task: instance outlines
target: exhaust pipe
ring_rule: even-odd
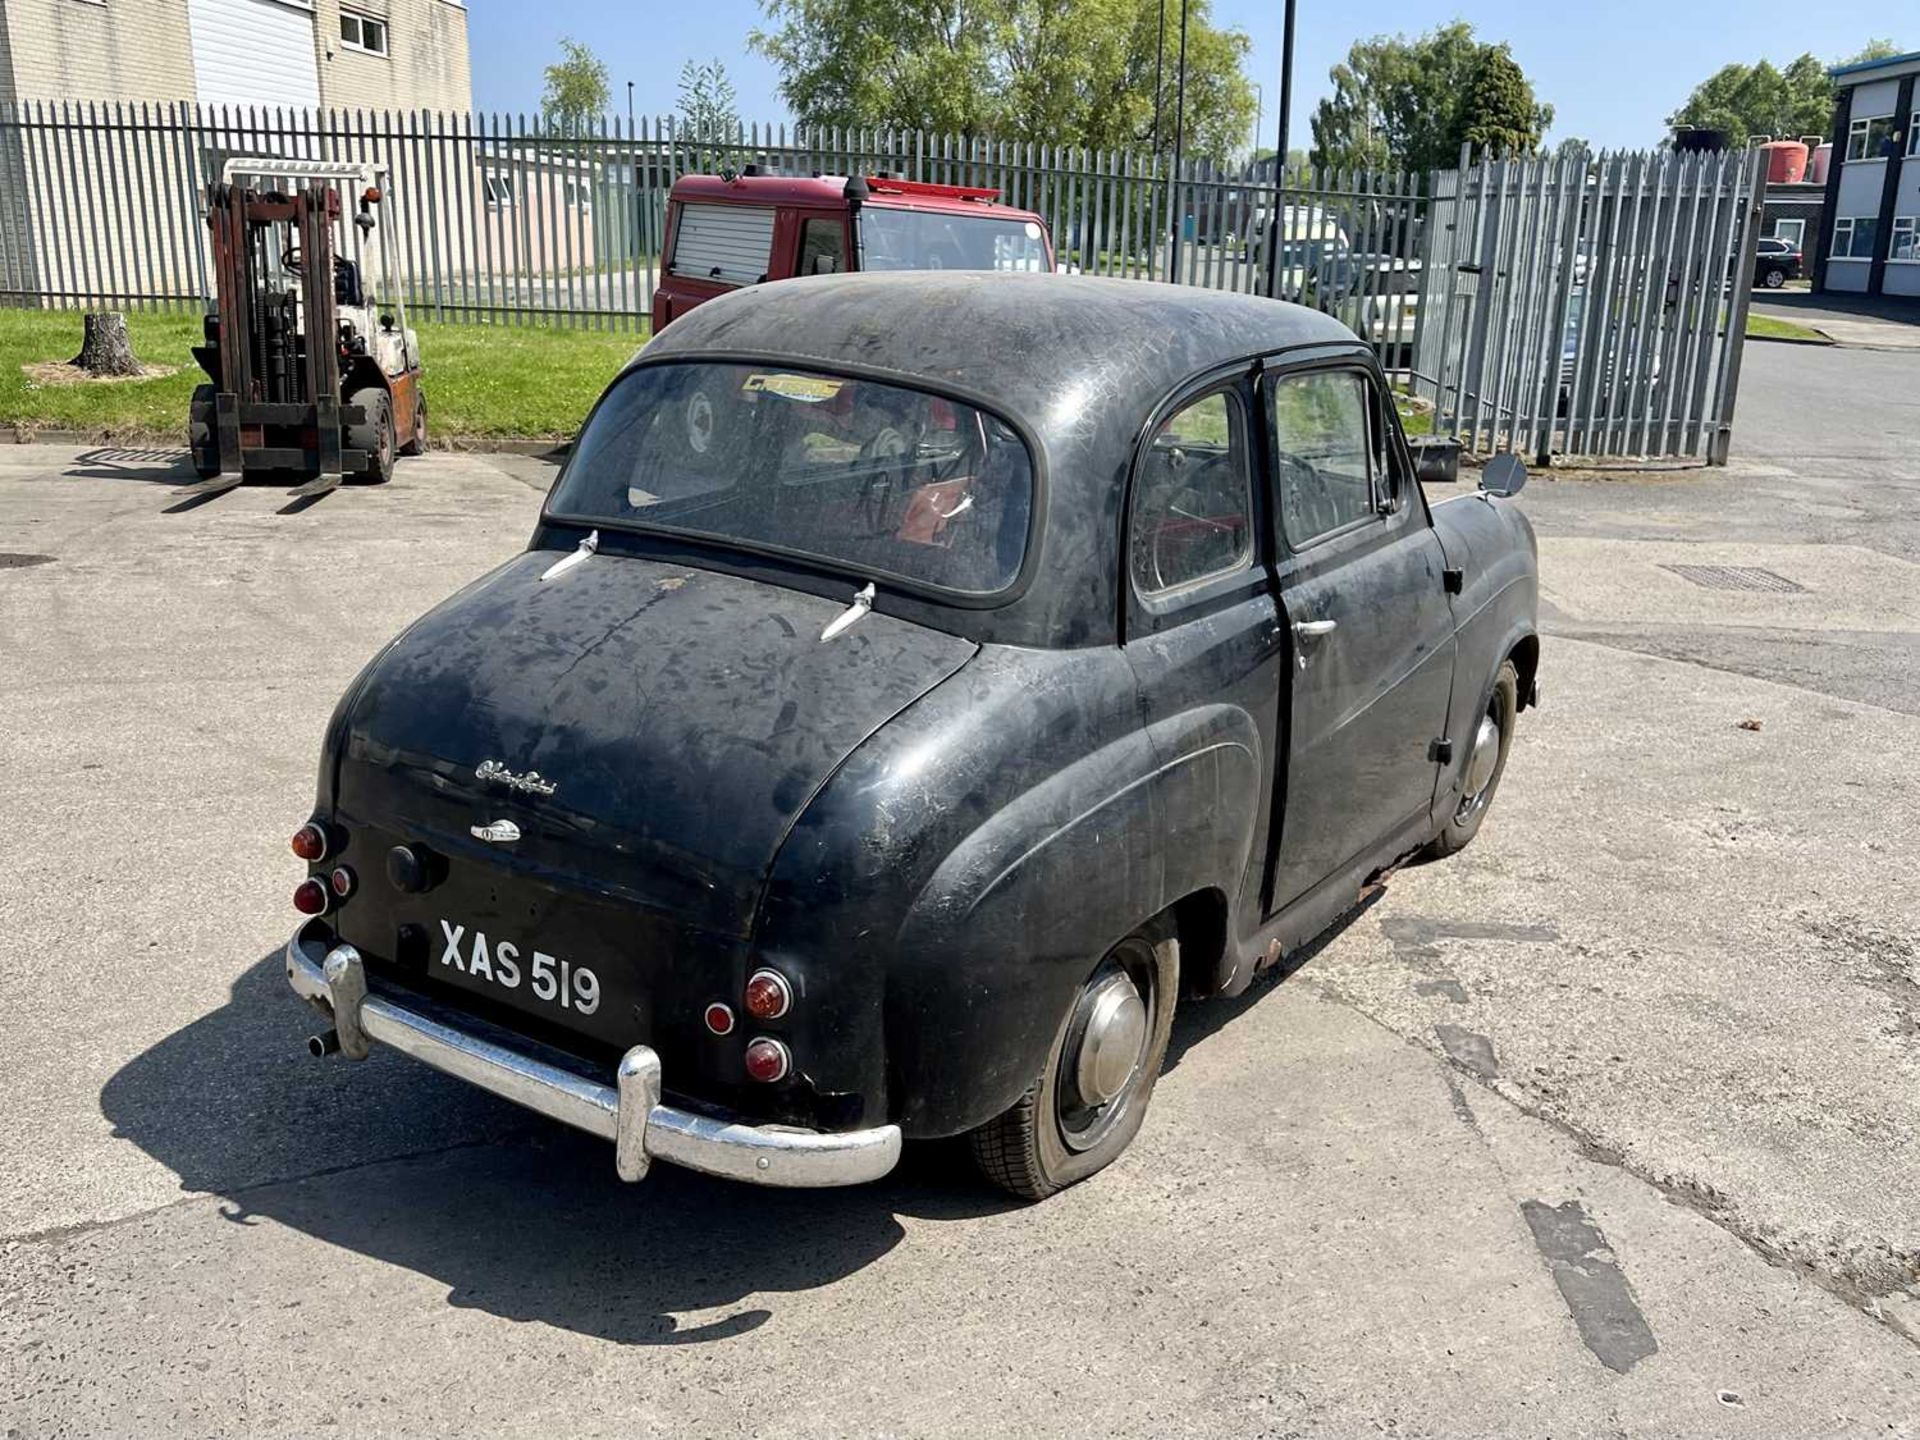
[[[307,1049],[316,1060],[338,1052],[341,1046],[337,1029],[330,1029],[323,1033],[310,1036],[307,1042]]]

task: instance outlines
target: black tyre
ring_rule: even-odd
[[[390,397],[384,389],[370,386],[351,393],[345,403],[363,408],[366,418],[362,424],[345,426],[346,446],[368,454],[367,467],[356,477],[366,484],[384,484],[392,478],[396,451],[396,438]]]
[[[1499,668],[1487,705],[1471,736],[1465,737],[1466,754],[1458,762],[1464,767],[1461,791],[1453,816],[1423,852],[1422,859],[1440,859],[1458,852],[1471,841],[1482,824],[1499,785],[1510,750],[1518,708],[1518,678],[1516,666],[1508,659]]]
[[[190,402],[188,436],[193,466],[200,478],[211,478],[221,472],[215,421],[215,387],[211,384],[203,384],[195,388]]]
[[[424,388],[416,384],[414,422],[412,433],[399,450],[400,456],[411,457],[423,454],[427,447],[427,404]]]
[[[968,1136],[977,1164],[988,1179],[1017,1196],[1037,1201],[1093,1174],[1117,1158],[1139,1130],[1164,1060],[1178,991],[1178,944],[1168,923],[1158,922],[1129,936],[1102,959],[1078,991],[1057,1032],[1044,1069],[1015,1104]]]

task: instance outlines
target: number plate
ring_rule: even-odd
[[[459,988],[481,994],[568,1027],[594,1034],[616,1034],[617,1019],[627,1008],[615,1003],[599,970],[563,953],[548,953],[535,939],[486,930],[457,920],[441,918],[435,958],[429,970],[434,978]]]

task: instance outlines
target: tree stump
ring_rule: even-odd
[[[70,363],[75,367],[95,376],[138,376],[144,371],[132,350],[125,315],[119,312],[85,314],[82,348]]]

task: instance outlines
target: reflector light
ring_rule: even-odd
[[[749,1077],[761,1083],[773,1083],[785,1079],[791,1068],[791,1054],[782,1042],[768,1037],[757,1037],[746,1046],[744,1060]]]
[[[291,839],[290,848],[295,856],[309,863],[316,863],[325,858],[328,848],[326,829],[316,822],[309,822],[298,830]]]
[[[330,898],[327,886],[317,879],[309,878],[298,885],[294,893],[294,906],[299,913],[311,916],[323,914],[328,909]]]
[[[707,1005],[704,1016],[705,1025],[713,1035],[722,1036],[732,1033],[735,1027],[735,1016],[730,1007],[720,1001]]]
[[[785,1016],[792,1007],[792,989],[784,976],[771,969],[763,969],[755,971],[747,982],[744,994],[745,1008],[750,1015],[760,1020],[773,1020]]]
[[[355,885],[355,877],[352,870],[344,866],[339,866],[332,871],[328,881],[335,896],[343,900],[351,894]]]

